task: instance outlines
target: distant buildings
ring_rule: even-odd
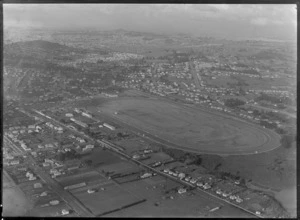
[[[87,118],[92,118],[92,115],[89,114],[85,112],[82,112],[82,116],[89,117]]]
[[[89,127],[88,126],[87,124],[77,120],[73,118],[70,119],[70,120],[79,125],[85,128]]]
[[[73,185],[65,186],[64,188],[65,190],[69,190],[79,188],[87,185],[86,184],[85,182],[80,182],[82,183],[78,183]]]

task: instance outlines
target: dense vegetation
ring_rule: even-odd
[[[270,102],[274,104],[281,104],[292,105],[293,103],[293,102],[290,98],[286,97],[281,97],[265,94],[267,93],[261,93],[256,99],[256,101],[266,101]]]
[[[231,108],[235,108],[243,105],[247,103],[246,102],[242,100],[238,99],[234,99],[233,98],[225,100],[224,104],[226,104],[224,105]]]
[[[81,157],[74,149],[69,150],[71,151],[64,152],[60,152],[60,153],[56,155],[56,159],[63,162],[67,160],[78,159]]]
[[[295,140],[296,142],[296,135],[294,134],[286,134],[284,135],[283,135],[281,139],[281,143],[284,148],[290,148],[292,145]]]

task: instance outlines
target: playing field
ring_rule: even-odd
[[[116,99],[110,99],[96,103],[98,108],[101,108],[102,113],[109,114],[115,118],[131,126],[147,132],[155,138],[160,138],[174,144],[173,147],[183,148],[187,150],[204,153],[225,154],[249,154],[257,152],[265,152],[277,148],[280,144],[279,140],[280,136],[269,130],[263,128],[259,126],[231,118],[218,114],[173,103],[159,99],[149,98],[142,98],[143,97],[124,97]],[[118,111],[118,114],[113,114]]]
[[[89,171],[91,172],[81,173],[76,175],[66,176],[60,177],[56,179],[62,186],[67,187],[65,186],[70,186],[76,184],[78,184],[84,182],[86,183],[91,182],[98,180],[102,180],[104,179],[98,172],[94,171]]]
[[[97,216],[113,210],[120,209],[123,207],[139,201],[142,199],[135,195],[131,193],[124,190],[118,186],[112,183],[112,184],[106,186],[104,190],[100,190],[100,189],[96,192],[92,194],[89,194],[85,191],[75,193],[75,196],[87,207],[91,210],[93,214]]]

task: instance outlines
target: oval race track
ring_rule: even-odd
[[[109,114],[120,120],[122,122],[146,132],[157,139],[171,143],[174,147],[199,153],[232,155],[237,154],[251,154],[265,152],[272,150],[280,146],[280,136],[273,131],[263,128],[258,125],[235,119],[211,112],[206,111],[164,101],[159,99],[135,97],[124,97],[115,99],[108,99],[99,106],[104,113]],[[117,111],[118,115],[113,114]]]

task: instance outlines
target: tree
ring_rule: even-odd
[[[214,169],[214,170],[218,170],[218,168],[223,164],[220,163],[216,165]]]
[[[246,184],[246,182],[244,178],[243,177],[240,181],[240,184],[245,186]]]
[[[104,176],[107,177],[109,177],[109,172],[104,172]]]
[[[286,134],[287,132],[285,129],[281,128],[276,128],[276,130],[275,131],[279,134]]]
[[[256,116],[257,116],[261,115],[259,111],[260,110],[254,109],[253,111],[253,115]]]
[[[245,104],[245,101],[238,99],[231,99],[233,98],[225,100],[225,106],[232,108],[234,108]]]
[[[295,141],[295,137],[293,135],[289,134],[287,135],[283,135],[281,139],[281,143],[284,148],[289,148],[291,147],[293,142]]]
[[[201,157],[197,157],[197,158],[194,163],[196,165],[201,165],[202,161],[202,158]]]
[[[60,153],[56,156],[57,160],[61,161],[65,161],[66,158],[64,153]]]
[[[161,82],[170,83],[170,82],[167,75],[164,75],[160,77],[160,80]]]
[[[118,132],[117,135],[117,137],[121,137],[119,138],[124,137],[123,133],[119,132]]]
[[[239,94],[243,96],[247,94],[246,93],[245,90],[241,87],[239,89]]]
[[[91,167],[93,163],[92,160],[88,159],[90,160],[85,160],[85,163],[87,167]]]

